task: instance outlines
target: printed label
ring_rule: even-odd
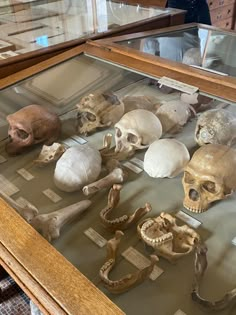
[[[91,227],[89,228],[88,229],[84,231],[84,234],[91,240],[101,248],[105,246],[107,242],[108,241],[104,238],[97,232],[92,228]]]
[[[234,237],[231,242],[232,242],[233,245],[236,246],[236,237]]]
[[[143,170],[135,165],[127,161],[128,162],[123,163],[123,165],[137,174],[141,173]]]
[[[1,164],[7,161],[7,160],[4,156],[0,155],[0,164]]]
[[[141,270],[150,265],[150,260],[147,258],[134,248],[132,247],[130,247],[122,253],[122,256],[128,261],[140,270]],[[149,277],[150,279],[154,281],[155,280],[164,272],[162,269],[155,265],[153,270]]]
[[[60,197],[60,196],[50,189],[47,189],[43,191],[43,194],[49,198],[49,199],[55,203],[59,202],[59,201],[63,199]]]
[[[18,187],[17,187],[8,180],[2,175],[0,175],[0,190],[4,192],[2,193],[8,194],[6,195],[11,196],[16,193],[20,191]]]
[[[135,163],[137,165],[142,169],[144,169],[144,162],[141,160],[135,157],[131,159],[131,162]]]
[[[87,143],[87,140],[84,139],[80,137],[75,135],[75,136],[70,137],[78,143],[82,145],[83,144]]]
[[[170,87],[180,91],[184,92],[188,94],[193,94],[199,90],[199,88],[191,85],[186,84],[182,82],[176,81],[178,80],[171,79],[167,77],[162,77],[162,78],[158,80],[158,82],[162,87],[162,85]]]
[[[27,207],[27,206],[32,208],[32,207],[36,209],[37,209],[34,205],[24,198],[22,197],[20,197],[16,199],[16,203],[20,206],[23,207]]]
[[[178,310],[173,314],[176,315],[188,315],[180,309]]]
[[[179,211],[174,215],[186,223],[194,228],[198,228],[202,223],[198,220],[189,215],[182,211]]]
[[[78,141],[77,143],[74,139],[70,138],[67,138],[69,139],[64,139],[66,140],[62,141],[63,143],[64,144],[68,147],[70,147],[78,144]]]
[[[25,169],[24,168],[20,168],[22,169],[17,170],[17,173],[22,176],[25,180],[29,181],[33,179],[35,177]]]

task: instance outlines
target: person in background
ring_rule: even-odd
[[[175,8],[185,10],[187,11],[185,18],[185,23],[193,23],[193,22],[211,25],[211,21],[209,9],[207,2],[207,0],[168,0],[167,3],[167,7]]]

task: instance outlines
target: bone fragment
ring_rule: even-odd
[[[42,235],[50,242],[55,239],[57,239],[60,235],[60,231],[63,226],[70,221],[71,221],[76,217],[81,214],[91,205],[91,201],[89,200],[84,200],[73,204],[61,209],[48,214],[42,214],[37,216],[32,220],[31,225],[36,229],[42,232]]]
[[[32,205],[21,206],[9,196],[5,193],[2,191],[0,191],[0,197],[1,197],[12,207],[28,222],[30,223],[30,222],[38,213],[38,209]]]
[[[42,149],[38,157],[34,162],[36,165],[42,167],[53,162],[53,161],[57,161],[66,150],[65,146],[59,143],[54,142],[51,146],[43,145]]]
[[[207,260],[207,249],[206,245],[201,244],[195,248],[195,260],[194,264],[195,272],[193,288],[191,295],[192,299],[199,304],[204,310],[205,311],[210,312],[208,311],[214,312],[223,310],[232,305],[235,304],[236,300],[236,288],[228,292],[224,295],[222,299],[215,301],[210,301],[205,299],[201,297],[200,292],[200,284],[208,265]]]
[[[114,268],[116,261],[117,252],[120,241],[123,235],[123,232],[119,230],[115,232],[115,237],[107,242],[107,258],[105,264],[101,268],[99,272],[100,277],[105,288],[109,291],[114,294],[118,294],[122,293],[139,284],[149,277],[149,276],[153,270],[155,263],[158,261],[158,257],[154,255],[150,256],[151,261],[150,265],[141,270],[128,274],[125,276],[118,280],[110,280],[109,275],[110,271]]]
[[[117,229],[122,230],[126,229],[132,224],[136,222],[147,213],[151,211],[151,205],[147,202],[144,207],[136,209],[134,213],[130,215],[124,215],[120,217],[114,219],[110,219],[108,218],[112,210],[118,205],[120,198],[120,192],[123,186],[116,184],[110,189],[108,196],[108,200],[107,205],[104,209],[102,209],[100,213],[100,217],[102,222],[105,227],[112,231],[119,230]]]

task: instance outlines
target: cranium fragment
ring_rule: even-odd
[[[125,113],[137,109],[143,109],[156,113],[157,109],[160,107],[160,103],[159,100],[154,97],[150,96],[147,96],[142,95],[138,96],[127,96],[122,99],[123,103],[124,103]]]
[[[44,166],[54,161],[57,161],[66,150],[65,146],[59,143],[53,143],[51,146],[43,145],[42,149],[38,157],[38,159],[34,160],[34,163],[39,166]]]
[[[182,182],[184,187],[185,196],[183,204],[188,210],[199,213],[206,211],[211,203],[218,200],[224,199],[232,193],[236,188],[236,151],[229,147],[224,145],[210,144],[201,147],[195,152],[192,158],[185,168]]]
[[[21,153],[24,149],[35,144],[40,143],[45,143],[46,145],[50,145],[58,139],[60,132],[61,128],[61,124],[60,120],[56,114],[50,111],[39,105],[30,105],[25,107],[14,113],[7,116],[7,120],[9,124],[8,137],[9,135],[9,141],[6,145],[6,149],[7,153],[12,155]]]
[[[198,119],[195,131],[195,140],[200,146],[206,144],[217,144],[232,145],[236,138],[236,116],[228,110],[222,109],[212,109],[201,114],[201,115]]]
[[[213,101],[213,99],[204,95],[202,95],[196,92],[197,93],[189,94],[185,93],[181,93],[180,100],[186,103],[191,105],[194,108],[195,112],[198,112],[206,110],[211,108]]]
[[[124,113],[124,105],[122,101],[118,99],[116,95],[111,92],[103,93],[98,93],[90,94],[82,98],[79,104],[77,104],[78,112],[78,129],[79,133],[83,134],[87,134],[92,132],[99,128],[104,128],[113,125],[121,118]]]
[[[115,184],[110,190],[108,196],[108,201],[107,206],[103,209],[101,210],[100,214],[100,218],[104,226],[108,228],[109,230],[114,231],[118,229],[122,230],[126,229],[130,226],[136,222],[152,209],[150,204],[146,203],[144,207],[136,209],[134,213],[131,215],[126,215],[126,214],[120,217],[113,219],[109,219],[108,217],[113,209],[117,207],[119,203],[120,199],[120,192],[123,186]]]
[[[119,122],[115,124],[115,132],[116,152],[131,152],[135,150],[148,148],[147,147],[154,141],[160,138],[162,134],[162,128],[161,124],[159,120],[153,113],[143,109],[138,109],[129,112],[124,115]]]
[[[188,162],[190,158],[189,153],[185,145],[179,141],[174,139],[160,139],[153,142],[148,149],[145,154],[144,159],[144,169],[148,174],[150,176],[156,178],[160,178],[167,177],[171,178],[177,176],[181,172],[182,172],[185,166]]]
[[[99,151],[92,147],[88,143],[83,145],[77,145],[69,148],[65,152],[57,162],[56,167],[54,173],[54,182],[57,187],[62,190],[67,192],[71,192],[79,190],[84,186],[95,181],[98,177],[101,171],[101,157]]]
[[[147,278],[148,278],[151,273],[152,272],[156,262],[158,261],[158,257],[154,255],[150,255],[150,265],[141,270],[137,271],[132,274],[128,274],[119,280],[113,280],[109,279],[109,274],[114,267],[116,262],[117,257],[116,259],[119,244],[122,237],[124,235],[123,232],[118,230],[115,234],[115,237],[107,242],[107,256],[106,261],[99,271],[99,274],[103,284],[106,289],[115,294],[119,294],[125,292],[131,288],[143,282]]]
[[[163,102],[163,105],[157,110],[156,114],[159,119],[160,119],[164,133],[170,133],[172,134],[181,131],[182,127],[187,123],[191,116],[191,110],[193,110],[191,106],[188,104],[179,100],[172,100],[174,101]]]
[[[236,300],[236,288],[228,292],[224,295],[222,299],[215,301],[210,301],[205,299],[201,297],[200,292],[200,285],[208,265],[207,260],[207,247],[204,245],[200,244],[196,247],[195,252],[195,259],[194,263],[195,271],[194,279],[193,288],[191,295],[192,296],[192,300],[196,302],[202,307],[204,311],[210,312],[214,312],[221,311],[235,304]]]
[[[141,238],[145,243],[153,248],[157,253],[159,255],[171,262],[173,262],[179,258],[192,252],[197,243],[201,240],[199,236],[193,229],[186,225],[178,226],[176,223],[176,219],[169,214],[162,212],[159,217],[153,218],[149,218],[140,223],[137,228],[138,233]]]

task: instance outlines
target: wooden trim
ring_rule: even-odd
[[[68,314],[73,315],[77,314],[86,315],[100,315],[125,314],[99,290],[71,264],[52,246],[43,238],[14,211],[7,203],[0,199],[0,237],[1,241],[0,246],[0,261],[2,265],[10,274],[20,286],[39,307],[46,314],[55,315]]]

